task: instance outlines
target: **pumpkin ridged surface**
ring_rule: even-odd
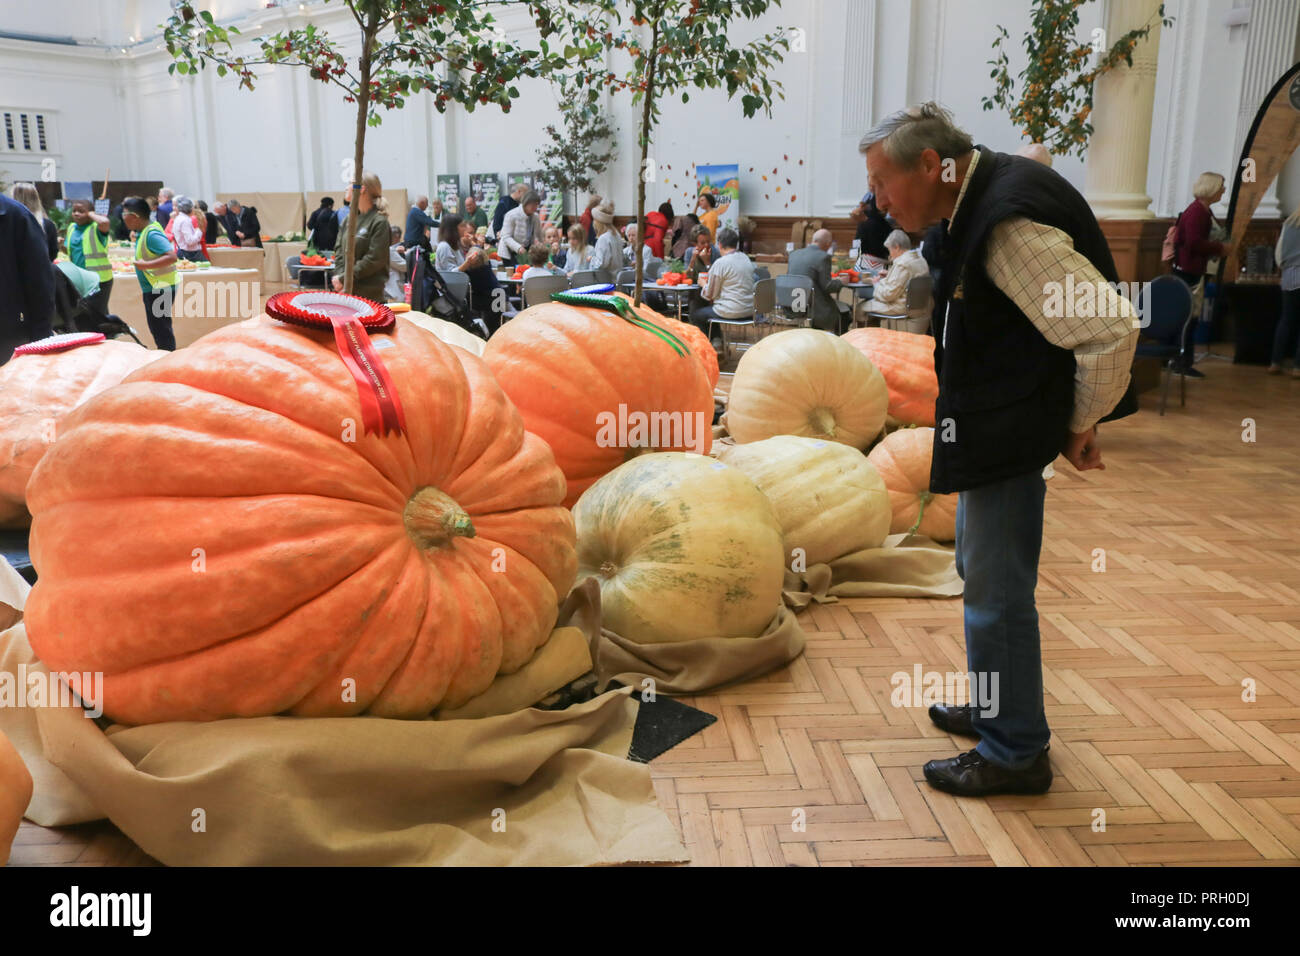
[[[64,417],[79,405],[122,380],[136,369],[165,356],[165,352],[146,349],[137,344],[109,340],[60,352],[16,356],[0,368],[0,526],[26,526],[30,521],[25,494],[32,472],[51,444],[47,439],[52,425],[54,438],[61,433]]]
[[[744,472],[770,500],[783,529],[787,564],[796,548],[802,550],[805,566],[829,562],[850,553],[880,546],[889,532],[892,518],[891,502],[883,479],[862,452],[837,442],[793,436],[778,436],[755,443],[722,446],[718,454],[721,461]]]
[[[867,457],[881,475],[889,492],[893,514],[889,533],[904,533],[913,529],[920,515],[921,521],[915,532],[939,542],[949,542],[955,540],[957,494],[933,494],[929,491],[934,435],[934,428],[902,428],[891,433],[873,448]]]
[[[791,329],[765,337],[743,354],[735,373],[728,400],[727,429],[736,442],[744,444],[783,434],[832,440],[864,450],[882,430],[887,412],[888,392],[883,376],[862,352],[833,334],[813,329]]]
[[[549,302],[530,307],[502,326],[490,339],[483,358],[522,415],[527,428],[548,442],[569,485],[564,504],[570,506],[598,479],[628,459],[646,451],[669,450],[707,452],[711,445],[712,389],[700,360],[692,349],[681,355],[662,339],[604,310]],[[693,442],[671,441],[654,448],[602,447],[598,440],[600,416],[617,416],[622,405],[629,414],[681,413],[692,416]]]
[[[933,426],[935,422],[935,407],[939,389],[934,364],[934,340],[931,336],[877,327],[853,329],[841,337],[862,351],[877,367],[884,377],[889,391],[889,414],[901,424]]]
[[[362,432],[355,382],[337,355],[332,334],[288,328],[263,317],[256,326],[228,326],[153,365],[77,410],[32,480],[32,555],[40,574],[25,612],[32,649],[53,670],[103,670],[105,713],[126,724],[274,714],[424,716],[439,706],[454,706],[485,689],[497,673],[518,669],[548,636],[577,568],[572,517],[561,505],[565,482],[544,442],[530,433],[480,360],[407,323],[371,337],[402,402],[408,431],[384,438]],[[476,537],[453,531],[467,515]],[[355,701],[342,699],[346,679],[355,681]]]
[[[712,459],[694,454],[658,453],[635,458],[592,484],[573,510],[578,530],[579,579],[594,577],[601,583],[602,625],[636,643],[667,643],[692,639],[758,637],[780,608],[783,573],[781,528],[769,501],[743,473]]]

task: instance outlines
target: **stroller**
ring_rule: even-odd
[[[125,334],[139,344],[144,345],[134,330],[118,316],[106,313],[92,305],[90,300],[82,297],[73,283],[58,266],[52,265],[55,288],[55,313],[53,322],[54,332],[100,332],[110,339]]]
[[[429,259],[425,249],[417,246],[407,253],[408,272],[411,288],[410,308],[450,322],[483,339],[487,339],[490,334],[489,328],[482,317],[467,303],[454,296]]]

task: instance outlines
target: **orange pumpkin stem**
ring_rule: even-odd
[[[456,537],[475,537],[476,532],[469,515],[462,509],[456,501],[435,487],[427,486],[418,490],[408,501],[403,514],[403,520],[407,533],[422,550],[430,550],[446,546]]]

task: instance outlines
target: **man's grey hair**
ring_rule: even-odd
[[[739,243],[739,235],[737,231],[729,227],[720,229],[717,236],[716,242],[719,248],[737,248]]]
[[[827,251],[833,242],[833,235],[831,231],[825,228],[816,230],[812,236],[812,244]]]
[[[161,194],[163,195],[165,199],[172,199],[175,194],[173,190],[169,188],[165,188],[160,189]]]
[[[912,243],[910,238],[907,233],[900,229],[895,229],[888,235],[884,241],[885,246],[897,249],[900,251],[907,251],[912,249]]]
[[[878,143],[890,161],[901,168],[908,170],[915,168],[924,149],[934,149],[941,159],[957,158],[970,152],[974,145],[970,135],[955,125],[950,112],[933,101],[893,113],[866,133],[859,142],[859,151],[864,153]]]
[[[520,206],[526,206],[530,204],[540,204],[541,199],[538,193],[530,189],[528,192],[526,192],[520,201]]]

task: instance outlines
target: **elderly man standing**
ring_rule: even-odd
[[[890,115],[859,142],[878,205],[910,233],[945,220],[942,277],[934,299],[935,353],[939,384],[930,491],[958,494],[956,564],[964,583],[964,620],[972,705],[930,707],[932,722],[949,733],[980,738],[973,751],[925,764],[924,776],[936,789],[965,796],[1046,792],[1053,782],[1048,752],[1050,732],[1044,710],[1040,640],[1034,596],[1042,538],[1045,489],[1043,468],[1061,453],[1080,471],[1103,467],[1095,424],[1118,404],[1127,386],[1138,332],[1133,308],[1109,283],[1119,280],[1104,236],[1086,201],[1067,181],[1039,163],[977,147],[940,105],[929,103]],[[1095,290],[1095,306],[1082,317],[1054,306],[1067,279]]]
[[[237,246],[239,241],[236,235],[238,228],[238,217],[231,213],[226,203],[218,201],[213,206],[212,211],[215,218],[231,243]]]
[[[405,233],[402,239],[402,245],[408,250],[420,245],[427,250],[431,249],[430,240],[430,230],[438,228],[438,221],[426,213],[429,203],[428,196],[419,196],[408,212],[405,225]]]
[[[849,305],[837,302],[834,296],[842,287],[840,281],[832,278],[831,258],[829,252],[834,238],[829,229],[819,229],[813,234],[811,244],[789,254],[787,274],[794,276],[807,276],[812,282],[811,322],[814,328],[839,334],[844,333]]]
[[[164,227],[168,224],[172,217],[174,191],[169,188],[161,188],[157,195],[157,209],[154,217],[157,222]]]
[[[490,235],[498,240],[503,232],[505,216],[511,211],[519,206],[523,197],[531,191],[527,184],[522,182],[517,182],[505,196],[501,197],[493,214]]]
[[[517,263],[527,262],[529,258],[528,251],[534,243],[542,239],[543,229],[537,210],[540,205],[540,195],[530,190],[522,195],[521,203],[506,213],[499,231],[499,251],[503,259],[510,257]]]

